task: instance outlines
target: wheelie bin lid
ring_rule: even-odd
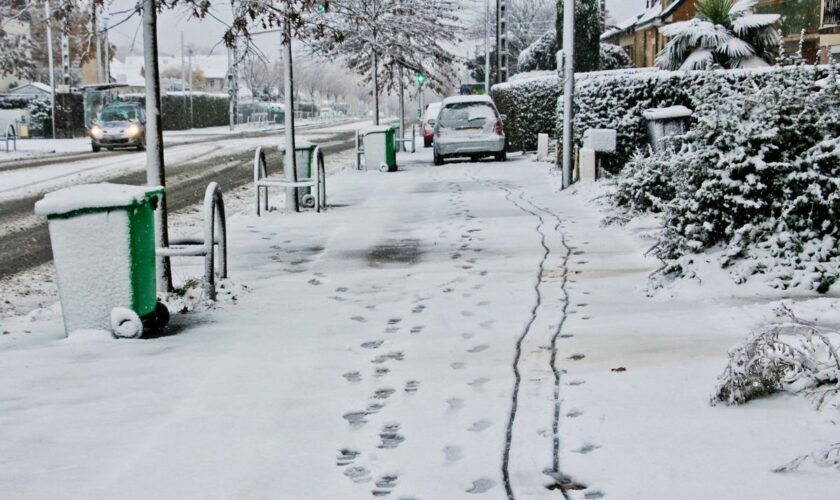
[[[46,194],[43,199],[36,202],[34,209],[36,215],[46,216],[50,218],[67,218],[85,214],[120,209],[126,209],[150,203],[155,209],[158,201],[164,195],[164,188],[160,186],[142,186],[107,183],[97,183],[72,186],[60,189]]]
[[[309,141],[296,139],[295,142],[295,151],[307,150],[311,150],[318,146],[317,144]],[[281,143],[278,147],[279,151],[285,152],[286,148],[286,143]]]
[[[385,125],[381,125],[379,126],[372,126],[365,128],[359,130],[359,133],[364,136],[371,134],[380,133],[386,133],[394,127]]]

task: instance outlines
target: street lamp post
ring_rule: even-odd
[[[563,47],[563,54],[565,59],[564,70],[564,104],[563,137],[563,189],[568,188],[572,183],[573,151],[573,123],[574,111],[573,107],[574,99],[574,28],[574,14],[575,0],[565,0],[564,8]]]

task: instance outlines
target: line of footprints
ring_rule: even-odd
[[[463,273],[484,277],[487,270],[474,270],[481,249],[472,247],[474,240],[485,241],[477,234],[482,230],[479,223],[464,205],[461,187],[456,183],[448,183],[450,192],[448,200],[452,216],[465,219],[463,223],[454,228],[443,225],[436,227],[441,242],[447,239],[452,228],[461,231],[450,256],[456,273],[463,275],[439,286],[441,293],[452,294],[469,280]],[[343,448],[338,450],[336,465],[343,470],[343,474],[356,483],[373,483],[371,494],[375,497],[389,496],[398,483],[398,475],[392,473],[374,477],[370,469],[358,463],[363,452],[357,449]],[[405,354],[401,351],[383,349],[388,345],[383,339],[364,341],[359,347],[375,352],[370,360],[375,378],[382,379],[390,373],[389,365],[405,360]],[[382,411],[390,398],[398,392],[395,388],[384,387],[375,390],[370,396],[365,409],[347,412],[343,416],[351,429],[360,429],[368,422],[367,417]],[[379,443],[377,447],[382,450],[396,449],[405,439],[399,422],[386,421],[378,431]],[[497,485],[495,480],[480,477],[466,492],[476,494],[485,493]],[[457,462],[463,458],[463,449],[455,445],[448,445],[442,450],[448,462]],[[448,414],[456,413],[466,404],[462,398],[453,397],[446,400]],[[402,391],[407,397],[419,391],[422,383],[418,380],[409,380],[404,383]],[[420,315],[428,308],[424,303],[429,297],[416,296],[411,311],[412,315]],[[384,334],[394,334],[401,330],[402,318],[390,318],[384,329]],[[483,419],[474,423],[467,430],[471,432],[481,432],[492,426],[492,422]],[[362,371],[350,371],[342,375],[348,383],[357,383],[363,381]],[[467,383],[474,391],[481,392],[489,379],[484,376]],[[467,291],[462,293],[462,297],[468,300],[485,285],[477,282]],[[485,344],[477,344],[465,350],[467,354],[481,353],[491,347]],[[411,335],[421,334],[425,327],[420,324],[407,329]],[[462,361],[453,361],[449,366],[454,370],[465,369],[466,363]],[[471,332],[463,332],[460,337],[465,341],[472,342],[475,334]],[[349,319],[361,324],[368,322],[364,316],[359,315]],[[489,329],[493,323],[492,319],[478,324],[483,329]],[[483,300],[474,304],[479,307],[489,306],[490,302]],[[473,311],[465,310],[460,313],[464,317],[473,317]],[[414,497],[401,497],[397,500],[419,500]],[[337,288],[336,293],[348,292],[348,288]]]

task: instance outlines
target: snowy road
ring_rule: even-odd
[[[0,279],[50,261],[51,255],[45,221],[32,212],[33,205],[46,191],[72,184],[105,181],[132,184],[145,184],[145,153],[115,152],[81,160],[71,156],[51,163],[21,168],[11,168],[11,164],[0,170]],[[201,202],[207,182],[214,179],[225,189],[232,189],[252,180],[251,162],[254,149],[258,146],[268,147],[277,145],[283,138],[282,132],[275,131],[261,133],[249,132],[232,136],[228,134],[220,136],[202,134],[180,139],[189,143],[170,146],[166,148],[169,201],[171,210],[179,210]],[[321,142],[327,153],[350,149],[353,145],[353,124],[329,125],[306,129],[300,133],[301,138]],[[278,162],[278,158],[272,156],[271,161]]]
[[[432,166],[429,150],[402,157],[399,173],[341,171],[328,179],[330,210],[324,213],[241,215],[231,218],[231,274],[235,283],[249,287],[214,310],[177,316],[171,337],[134,341],[63,339],[59,316],[52,309],[0,322],[0,372],[0,405],[0,497],[35,499],[358,499],[384,497],[400,500],[500,499],[561,499],[560,478],[569,498],[665,499],[826,499],[837,490],[833,471],[811,471],[805,476],[772,474],[769,469],[831,437],[836,428],[797,399],[777,398],[738,408],[710,408],[706,399],[729,348],[765,310],[763,303],[728,299],[719,291],[685,300],[652,300],[639,290],[655,265],[625,229],[600,226],[600,215],[583,194],[560,193],[546,165],[526,161]]]

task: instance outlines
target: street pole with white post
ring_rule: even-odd
[[[105,51],[104,58],[104,77],[105,83],[111,83],[110,54],[109,30],[110,16],[106,11],[104,14],[104,34],[103,32]]]
[[[190,117],[190,129],[194,128],[193,100],[193,72],[192,61],[193,49],[191,45],[188,50],[188,60],[189,82],[189,95]]]
[[[293,87],[293,79],[292,48],[291,44],[292,34],[290,22],[287,18],[284,22],[283,45],[284,74],[285,142],[284,174],[288,182],[297,182],[297,176],[295,146]],[[297,189],[289,186],[286,190],[286,199],[285,204],[286,212],[299,212]]]
[[[146,131],[146,161],[147,185],[165,187],[165,178],[160,87],[156,25],[156,0],[143,0],[143,19],[145,87]],[[155,215],[155,236],[157,249],[169,247],[167,212],[167,196],[163,195]],[[157,284],[160,291],[167,292],[173,290],[171,275],[169,257],[161,257],[157,266]]]
[[[485,94],[490,94],[490,70],[491,66],[490,61],[489,36],[489,0],[485,0],[484,32],[484,43],[485,65]]]
[[[52,139],[56,139],[56,112],[55,89],[55,79],[54,66],[53,45],[51,23],[50,0],[45,0],[45,17],[47,33],[48,57],[51,94],[51,113],[52,135]]]
[[[563,127],[563,163],[562,168],[564,189],[570,187],[573,181],[573,148],[574,88],[575,84],[574,75],[574,23],[575,15],[574,10],[575,0],[565,0],[564,8],[563,47],[563,55],[565,59],[564,68],[564,104]]]

